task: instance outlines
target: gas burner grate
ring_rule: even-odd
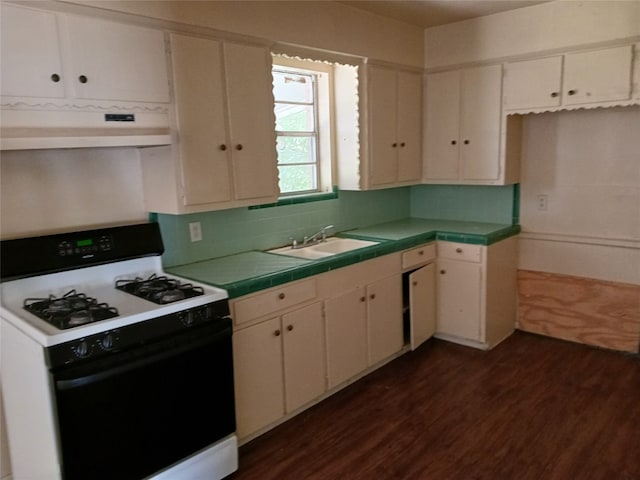
[[[105,303],[99,303],[95,298],[87,296],[83,293],[79,293],[75,290],[71,290],[61,297],[50,295],[46,298],[26,298],[24,301],[24,309],[60,329],[67,329],[119,316],[117,309]]]
[[[157,304],[167,304],[205,294],[203,288],[189,283],[183,283],[178,280],[164,276],[159,276],[153,274],[145,279],[138,277],[134,279],[124,279],[116,281],[116,288],[122,291],[153,302]]]

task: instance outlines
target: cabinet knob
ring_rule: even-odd
[[[80,75],[78,78],[79,82],[83,84],[86,84],[88,82],[88,78],[84,75]]]
[[[461,253],[463,252],[462,248],[459,247],[455,249],[456,253]]]
[[[285,298],[285,293],[279,293],[278,296],[279,299],[281,300]]]
[[[373,299],[371,300],[375,299],[376,295],[375,294],[371,294],[370,297],[370,299]]]
[[[279,336],[281,335],[281,331],[279,330],[275,330],[274,332],[274,336],[278,337]]]
[[[394,148],[395,148],[399,145],[397,143],[393,143],[392,146]]]
[[[417,281],[413,281],[412,284],[413,286],[417,286],[418,284],[418,282]]]
[[[235,148],[235,149],[239,151],[243,149],[243,145],[241,144],[237,144]]]
[[[438,272],[442,275],[446,274],[446,270],[443,269]]]
[[[366,297],[364,296],[363,295],[360,299],[361,302],[365,302],[366,301]]]
[[[405,147],[406,145],[406,143],[405,142],[401,142],[400,145],[400,147]]]
[[[292,326],[294,325],[288,325],[287,327],[287,331],[292,331],[294,327]]]
[[[60,81],[60,75],[56,73],[55,73],[53,74],[52,74],[50,78],[51,78],[52,82],[57,83]]]
[[[550,96],[553,98],[555,98],[559,96],[559,93],[557,92],[551,92]]]
[[[471,142],[467,139],[465,139],[463,143],[466,145],[467,145]]]
[[[577,90],[573,89],[572,89],[568,91],[568,95],[575,95],[577,92]]]
[[[226,144],[222,144],[219,146],[219,150],[224,151],[228,148],[227,147]]]
[[[418,253],[420,256],[424,255],[424,251],[423,250],[419,250],[421,251],[418,251]]]
[[[451,143],[451,145],[456,145],[457,143],[457,141],[456,140],[452,140]]]

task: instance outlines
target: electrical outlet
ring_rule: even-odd
[[[545,194],[540,194],[536,196],[537,204],[537,210],[542,211],[546,211],[548,206],[548,196]]]
[[[191,242],[195,242],[200,241],[202,240],[202,236],[201,223],[199,222],[192,222],[194,223],[189,223],[189,229]]]

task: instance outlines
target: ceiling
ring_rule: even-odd
[[[365,11],[398,20],[425,28],[454,22],[542,3],[550,0],[352,0],[339,2]]]

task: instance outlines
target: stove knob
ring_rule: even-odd
[[[81,340],[73,349],[74,352],[77,357],[84,358],[90,355],[91,352],[89,344],[84,340]]]
[[[180,320],[184,326],[188,327],[194,324],[194,319],[193,315],[191,311],[187,311],[187,312],[180,313],[179,316]]]
[[[110,333],[106,333],[100,340],[100,346],[105,350],[111,350],[114,346],[114,340],[115,340],[112,334]]]

